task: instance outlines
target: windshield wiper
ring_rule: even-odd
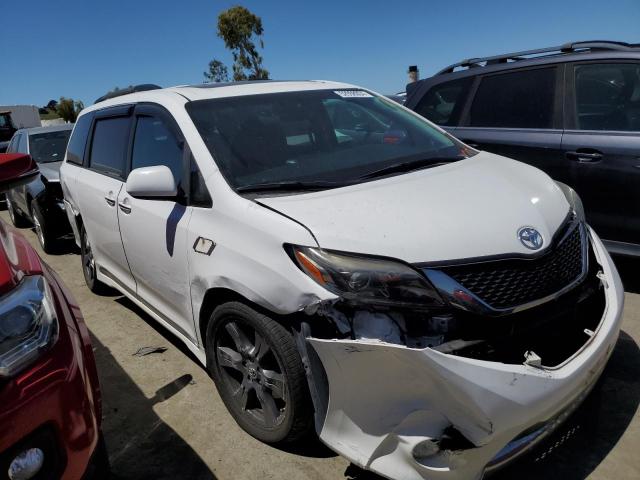
[[[342,187],[351,184],[345,183],[322,181],[282,181],[280,182],[276,182],[262,183],[237,187],[235,190],[240,193],[245,193],[267,191],[302,191],[319,190]]]
[[[464,159],[466,156],[457,156],[455,157],[433,157],[410,161],[401,162],[389,165],[380,169],[369,172],[357,178],[361,179],[368,179],[383,176],[394,173],[402,173],[420,169],[427,168]]]

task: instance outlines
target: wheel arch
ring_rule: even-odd
[[[251,300],[237,291],[223,287],[212,287],[205,292],[201,305],[198,317],[198,323],[197,327],[203,349],[206,349],[206,332],[211,315],[216,308],[221,305],[230,302],[236,301],[246,305],[260,313],[270,317],[287,328],[291,327],[292,323],[292,315],[282,315],[268,309]]]

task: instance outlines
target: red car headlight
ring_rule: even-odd
[[[0,298],[0,377],[8,377],[13,375],[37,358],[41,353],[55,342],[58,332],[58,326],[53,299],[44,276],[25,276],[17,287],[7,294]]]

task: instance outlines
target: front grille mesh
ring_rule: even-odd
[[[552,251],[539,258],[529,260],[525,259],[502,260],[468,265],[444,267],[440,269],[494,309],[504,309],[519,306],[556,293],[579,278],[583,272],[583,241],[582,226],[574,223],[573,229]]]

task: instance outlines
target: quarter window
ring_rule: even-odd
[[[7,148],[6,153],[16,153],[17,151],[17,147],[19,140],[20,134],[15,134],[12,138]]]
[[[163,165],[168,167],[173,174],[177,186],[180,188],[182,182],[183,172],[183,143],[177,139],[173,133],[166,125],[163,121],[158,118],[150,116],[139,116],[137,122],[134,140],[132,159],[132,169],[144,167]]]
[[[123,177],[126,167],[126,154],[130,122],[130,117],[115,117],[111,118],[105,118],[96,120],[94,130],[90,156],[90,168],[114,176]]]
[[[474,99],[470,112],[469,125],[477,127],[520,128],[540,128],[547,129],[553,127],[556,68],[543,68],[488,76],[483,78]]]
[[[457,124],[462,109],[470,87],[474,77],[468,77],[461,79],[455,80],[437,85],[431,88],[424,96],[415,109],[419,114],[438,125],[453,126]]]
[[[579,65],[575,67],[576,115],[576,125],[579,130],[640,131],[640,64],[599,64]]]

